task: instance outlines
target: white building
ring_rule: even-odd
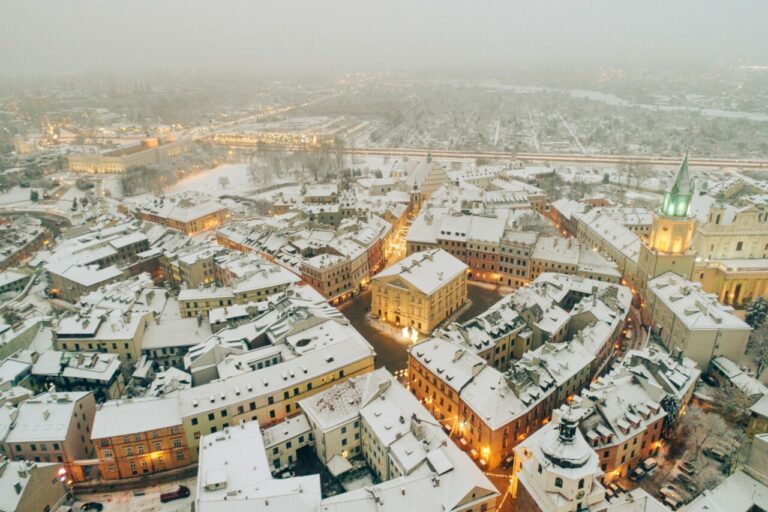
[[[553,420],[518,445],[515,449],[514,476],[512,486],[518,509],[533,512],[573,512],[579,510],[600,510],[605,504],[605,490],[600,481],[603,473],[599,466],[599,459],[577,427],[576,417],[567,412],[561,418]]]
[[[366,404],[360,403],[357,413],[361,426],[364,448],[369,454],[366,458],[373,471],[382,471],[382,483],[322,499],[319,475],[278,479],[272,477],[264,438],[257,424],[253,422],[230,427],[221,432],[203,437],[200,448],[196,510],[203,512],[269,510],[324,512],[364,511],[395,512],[412,509],[427,512],[445,512],[494,511],[499,493],[469,457],[447,440],[447,436],[413,397],[384,370],[379,370],[361,378],[374,391]],[[330,401],[334,397],[333,388],[322,394]],[[315,423],[312,427],[316,437],[322,425]],[[330,408],[316,413],[329,414]]]
[[[685,356],[694,360],[704,370],[708,369],[711,360],[718,355],[723,355],[734,361],[740,361],[744,355],[751,329],[747,324],[736,316],[732,307],[721,304],[715,295],[703,292],[700,284],[689,281],[670,271],[648,281],[646,311],[649,316],[652,332],[660,338],[661,342],[670,353],[679,348]]]

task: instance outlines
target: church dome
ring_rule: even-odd
[[[549,434],[549,438],[542,443],[541,449],[545,457],[555,465],[564,468],[579,468],[584,466],[590,459],[594,452],[580,433],[577,428],[577,421],[575,416],[570,410],[562,417],[558,430],[553,429]]]

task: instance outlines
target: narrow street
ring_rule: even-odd
[[[367,315],[370,308],[371,296],[370,290],[366,290],[347,303],[343,304],[339,308],[342,313],[361,334],[369,341],[376,351],[376,367],[385,367],[393,373],[407,366],[407,349],[411,342],[378,330],[368,321]],[[471,305],[457,318],[461,322],[468,320],[487,309],[501,298],[499,291],[484,285],[469,283],[468,290],[468,295]]]

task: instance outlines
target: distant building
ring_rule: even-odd
[[[371,312],[380,319],[398,326],[408,327],[423,333],[429,333],[440,323],[462,307],[467,302],[466,265],[442,249],[435,249],[413,254],[382,271],[372,279],[371,286],[372,293]]]
[[[80,172],[92,174],[123,173],[131,168],[142,166],[150,166],[181,155],[190,151],[193,143],[187,139],[177,139],[172,134],[165,137],[162,141],[157,138],[148,138],[138,143],[103,152],[99,151],[69,154],[68,158],[69,170],[75,172]]]
[[[33,254],[45,245],[51,236],[49,231],[45,228],[40,220],[30,216],[25,215],[14,220],[0,223],[0,271],[20,265],[30,258]]]

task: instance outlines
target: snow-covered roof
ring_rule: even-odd
[[[5,440],[8,443],[22,443],[40,441],[62,441],[66,438],[70,423],[74,420],[74,412],[78,401],[88,396],[90,392],[57,392],[42,394],[23,402],[19,405],[16,419]]]
[[[177,396],[167,398],[138,398],[108,401],[100,405],[96,411],[91,435],[91,439],[99,439],[127,435],[180,426],[182,422],[179,407],[179,402]]]
[[[700,330],[722,329],[750,331],[750,326],[733,314],[733,307],[724,305],[718,301],[717,296],[704,292],[701,287],[701,283],[696,283],[689,281],[670,271],[663,274],[653,279],[648,282],[648,290],[672,312],[678,320],[684,324],[689,330]]]
[[[465,271],[469,267],[461,261],[442,249],[434,249],[412,254],[399,262],[383,270],[372,279],[386,283],[395,277],[403,280],[426,295],[431,295]]]

